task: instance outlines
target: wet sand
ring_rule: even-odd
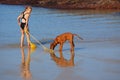
[[[100,79],[107,80],[118,80],[120,79],[119,74],[120,76],[120,68],[119,70],[120,64],[120,57],[119,59],[120,53],[119,55],[120,49],[120,44],[116,43],[118,42],[110,41],[102,41],[96,42],[94,41],[90,42],[84,41],[80,41],[82,42],[75,42],[76,45],[74,53],[71,53],[69,49],[70,48],[68,43],[67,42],[64,46],[63,52],[62,53],[58,51],[58,47],[56,48],[55,53],[55,54],[46,53],[41,47],[39,47],[34,51],[29,50],[27,47],[23,48],[19,48],[18,44],[14,45],[8,45],[1,47],[0,46],[1,56],[0,60],[1,66],[1,72],[0,70],[1,78],[2,80],[13,79],[11,80],[22,79],[26,79],[39,80],[37,79],[45,80],[49,80],[47,79],[54,80],[74,80],[72,79],[81,80],[102,80]],[[49,43],[44,46],[49,47]]]

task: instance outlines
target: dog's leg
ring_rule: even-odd
[[[69,40],[71,48],[71,52],[74,51],[74,43],[72,39],[70,42]]]
[[[63,43],[60,43],[59,50],[60,51],[62,51],[63,45]]]

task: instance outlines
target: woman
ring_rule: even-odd
[[[18,25],[20,26],[21,34],[21,40],[20,47],[23,47],[24,43],[24,37],[25,33],[26,33],[27,40],[28,46],[29,48],[30,46],[30,37],[29,33],[25,32],[26,31],[29,31],[28,24],[29,18],[32,11],[32,7],[31,6],[27,6],[23,12],[19,15],[17,19],[18,21]]]

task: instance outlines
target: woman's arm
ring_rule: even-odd
[[[25,27],[28,28],[28,23],[30,14],[27,14],[25,15],[26,23]]]
[[[20,14],[17,18],[18,24],[20,27],[20,22],[21,16]]]

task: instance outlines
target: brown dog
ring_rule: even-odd
[[[71,51],[74,51],[74,44],[73,40],[74,36],[76,36],[80,39],[82,40],[84,39],[79,36],[80,35],[69,33],[71,32],[67,32],[65,33],[64,33],[60,35],[55,38],[53,43],[51,43],[50,48],[51,49],[55,50],[53,49],[58,45],[56,44],[60,44],[59,51],[62,51],[62,49],[64,42],[66,42],[68,40],[70,44],[71,48]]]

